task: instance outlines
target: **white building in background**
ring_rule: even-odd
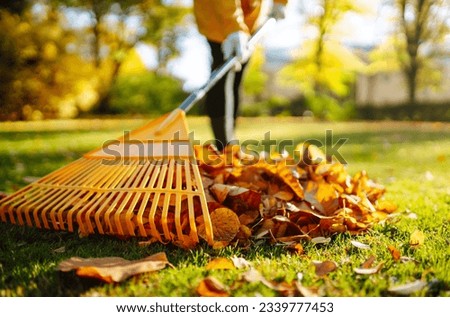
[[[355,85],[355,99],[357,105],[370,105],[376,107],[381,107],[401,104],[408,102],[408,87],[403,73],[399,72],[382,72],[369,75],[365,74],[358,74]],[[437,87],[429,87],[417,90],[417,101],[420,103],[450,103],[450,57],[442,61],[442,75],[441,84]]]

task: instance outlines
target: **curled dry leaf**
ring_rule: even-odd
[[[392,257],[394,260],[395,261],[399,261],[401,257],[401,255],[400,251],[393,246],[391,245],[389,245],[388,248],[389,252],[390,252]]]
[[[218,280],[216,278],[209,276],[211,277],[207,277],[201,281],[197,287],[196,291],[199,296],[208,297],[228,297],[229,295],[228,291],[227,291],[225,286]]]
[[[315,271],[317,276],[323,276],[328,274],[336,270],[338,266],[337,265],[334,261],[331,261],[327,260],[325,261],[313,261],[313,263],[315,267]]]
[[[351,240],[351,244],[357,248],[362,249],[370,249],[370,246],[366,244],[353,240]]]
[[[58,266],[58,270],[65,272],[76,270],[76,274],[81,277],[85,277],[98,279],[108,283],[116,282],[120,282],[132,276],[146,272],[158,271],[170,265],[164,252],[161,252],[139,260],[130,261],[119,257],[89,258],[85,258],[73,257],[67,260],[62,261]]]
[[[210,185],[210,190],[216,198],[219,203],[223,203],[226,199],[228,195],[235,196],[242,194],[248,191],[248,189],[241,187],[222,184],[215,184],[211,186]]]
[[[387,290],[392,294],[395,295],[406,296],[411,295],[417,292],[422,290],[427,284],[425,281],[417,280],[416,281],[409,283],[401,285],[391,287]]]
[[[230,260],[226,258],[221,257],[219,258],[212,259],[211,262],[210,260],[206,267],[206,270],[223,269],[234,269],[235,267],[234,263]]]
[[[331,242],[331,238],[330,237],[324,238],[326,237],[316,237],[312,239],[311,238],[311,242],[315,244],[326,244],[330,242]]]

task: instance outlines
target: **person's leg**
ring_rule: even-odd
[[[233,108],[234,112],[232,116],[233,124],[227,127],[226,120],[226,95],[225,91],[226,81],[226,76],[219,80],[210,90],[206,95],[205,104],[207,115],[209,116],[215,139],[216,147],[221,150],[233,139],[234,135],[235,120],[238,114],[239,109],[240,97],[239,93],[240,89],[240,85],[245,64],[242,67],[241,71],[235,73],[235,77],[233,85],[233,97],[232,99],[234,104]],[[208,41],[211,49],[212,61],[212,68],[213,70],[221,66],[224,62],[223,55],[220,43]]]
[[[209,117],[215,140],[216,147],[220,150],[222,150],[228,141],[227,132],[225,128],[225,77],[217,82],[210,90],[207,94],[205,100],[205,104],[206,112]],[[211,68],[214,70],[224,63],[223,54],[221,50],[221,44],[209,41],[208,42],[212,57],[212,63]]]

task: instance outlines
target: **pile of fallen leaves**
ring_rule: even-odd
[[[376,223],[383,220],[396,209],[396,205],[382,199],[385,192],[384,187],[370,179],[365,170],[350,176],[345,166],[338,162],[329,162],[323,152],[313,145],[300,144],[295,152],[299,157],[292,157],[287,154],[255,155],[245,154],[240,147],[230,146],[222,153],[215,151],[214,147],[206,146],[195,148],[213,226],[214,246],[218,248],[235,243],[245,247],[253,242],[260,243],[268,240],[277,243],[293,244],[303,239],[326,239],[333,234],[347,232],[354,234],[364,232]],[[201,226],[198,233],[202,236]]]

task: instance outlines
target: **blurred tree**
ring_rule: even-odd
[[[298,86],[304,95],[311,109],[318,117],[323,118],[327,117],[330,110],[335,111],[337,102],[330,104],[331,100],[347,97],[350,93],[351,85],[355,78],[355,72],[363,67],[362,61],[339,41],[339,36],[334,30],[348,12],[357,12],[361,13],[363,9],[353,0],[319,0],[315,10],[309,15],[308,24],[316,30],[316,37],[306,41],[298,51],[296,60],[284,68],[281,73],[281,79],[285,84]]]
[[[19,14],[23,13],[26,8],[30,6],[30,1],[28,0],[17,0],[13,1],[9,0],[0,0],[0,9],[2,9],[14,14]]]
[[[0,10],[0,38],[2,44],[0,50],[0,92],[2,96],[0,119],[11,119],[15,120],[38,119],[45,117],[57,117],[66,115],[70,112],[77,111],[73,101],[67,104],[68,99],[74,100],[76,92],[74,88],[76,82],[82,78],[85,68],[83,62],[79,56],[67,53],[66,48],[73,39],[72,32],[61,28],[61,15],[50,7],[37,7],[29,6],[20,14],[12,13],[4,9]],[[64,99],[65,103],[69,107],[59,107]]]
[[[262,47],[258,46],[253,53],[248,65],[244,76],[243,85],[244,92],[247,98],[253,99],[250,102],[262,102],[267,96],[264,95],[268,79],[268,74],[264,72],[263,68],[265,61],[264,51],[263,51]]]
[[[138,42],[144,41],[157,47],[159,60],[159,68],[164,69],[168,60],[177,53],[175,36],[177,26],[188,11],[184,8],[179,6],[166,4],[161,0],[126,0],[122,1],[106,0],[52,0],[53,3],[63,5],[69,8],[78,8],[89,13],[92,22],[85,27],[83,39],[88,39],[90,46],[90,58],[97,70],[99,98],[97,104],[97,111],[102,114],[111,112],[109,101],[111,89],[118,76],[120,68],[130,50],[135,47]]]
[[[0,93],[2,97],[0,104],[0,119],[37,119],[45,117],[74,117],[81,111],[89,111],[95,104],[100,112],[110,112],[109,97],[123,63],[138,42],[143,41],[154,46],[160,51],[159,66],[163,69],[170,58],[176,55],[175,35],[179,30],[179,25],[188,9],[164,3],[159,0],[129,0],[123,1],[101,0],[45,0],[33,1],[0,1]]]
[[[395,45],[397,54],[397,59],[406,79],[408,90],[409,104],[415,104],[418,86],[430,84],[427,80],[438,66],[432,62],[436,56],[442,53],[443,41],[448,34],[450,25],[448,21],[450,8],[447,0],[394,0],[394,6],[396,10],[397,23],[397,28]]]

